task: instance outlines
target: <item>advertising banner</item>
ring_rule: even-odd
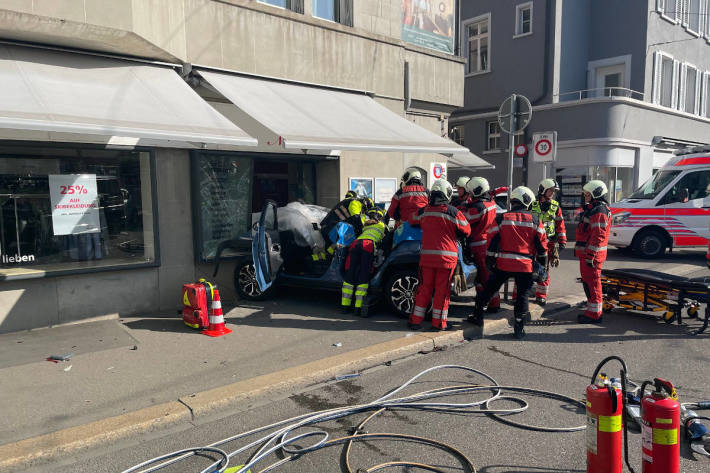
[[[48,175],[48,180],[50,191],[50,199],[52,207],[52,218],[54,235],[69,235],[100,232],[99,203],[96,178],[96,174],[64,174],[62,175]]]
[[[455,0],[402,0],[402,40],[416,45],[452,54],[454,53],[455,22]]]

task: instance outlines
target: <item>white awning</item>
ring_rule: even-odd
[[[387,151],[451,154],[468,151],[449,139],[443,138],[411,122],[381,105],[367,95],[304,85],[300,85],[215,72],[198,69],[199,74],[215,89],[230,101],[244,114],[278,138],[278,145],[288,149]],[[243,126],[247,130],[253,124],[245,122]]]
[[[448,160],[449,165],[452,167],[457,167],[473,169],[495,169],[494,165],[486,161],[475,154],[470,152],[458,153],[452,155]]]
[[[171,68],[96,56],[9,45],[0,45],[0,129],[37,131],[86,135],[101,135],[97,142],[115,141],[135,143],[139,139],[192,143],[200,147],[204,145],[256,146],[258,142],[212,108]]]

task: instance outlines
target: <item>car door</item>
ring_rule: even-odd
[[[673,238],[675,246],[689,246],[706,245],[705,239],[708,235],[708,221],[710,217],[710,201],[708,197],[707,189],[710,184],[710,170],[694,170],[686,173],[673,185],[661,199],[657,205],[663,206],[665,217],[665,227]]]
[[[267,199],[261,214],[252,243],[252,253],[257,281],[260,291],[264,292],[271,286],[277,277],[283,263],[279,238],[277,206],[276,202]]]

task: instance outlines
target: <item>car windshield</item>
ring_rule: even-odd
[[[681,171],[677,171],[659,171],[648,181],[628,197],[634,199],[654,199],[670,182],[674,180]]]

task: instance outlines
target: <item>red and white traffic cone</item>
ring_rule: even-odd
[[[214,289],[214,296],[209,313],[209,325],[208,329],[202,331],[203,334],[213,337],[218,337],[232,332],[232,330],[227,328],[225,324],[221,304],[219,293],[217,289]]]

